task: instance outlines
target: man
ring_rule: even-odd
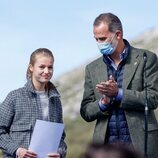
[[[158,59],[156,55],[149,51],[132,47],[127,40],[123,39],[123,31],[120,19],[112,13],[103,13],[96,18],[93,25],[93,32],[99,49],[103,56],[94,61],[86,66],[84,93],[80,111],[82,117],[88,122],[96,120],[96,124],[93,139],[94,143],[99,143],[103,144],[108,143],[117,143],[117,142],[130,145],[143,152],[144,152],[144,145],[145,141],[144,136],[145,131],[144,128],[144,113],[145,101],[147,100],[149,110],[148,115],[148,156],[154,158],[158,158],[158,124],[155,117],[154,112],[158,105]]]

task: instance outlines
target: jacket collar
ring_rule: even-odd
[[[49,81],[48,84],[48,92],[49,98],[54,97],[60,97],[60,95],[53,83]],[[36,91],[35,90],[31,79],[28,79],[27,82],[24,87],[26,88],[26,90],[34,94],[36,94]]]
[[[27,91],[34,93],[36,93],[32,83],[32,80],[30,79],[28,79],[27,82],[24,87],[25,87]]]
[[[131,46],[130,49],[129,54],[127,58],[125,68],[123,78],[124,76],[123,81],[123,87],[126,88],[127,88],[132,79],[134,75],[136,70],[137,70],[138,65],[139,65],[141,60],[140,57],[138,50]]]

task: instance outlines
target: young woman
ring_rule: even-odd
[[[20,158],[35,158],[39,155],[33,152],[28,150],[28,148],[33,131],[35,123],[37,119],[54,122],[63,123],[62,116],[62,108],[59,94],[54,85],[50,81],[53,74],[53,69],[54,59],[53,55],[51,51],[45,48],[39,48],[32,53],[30,59],[26,76],[27,78],[27,82],[24,87],[18,89],[10,92],[6,98],[0,106],[0,148],[3,152],[3,158],[14,158],[17,156]],[[53,158],[66,158],[66,145],[64,141],[65,135],[65,131],[63,133],[57,153],[48,153],[48,157]]]

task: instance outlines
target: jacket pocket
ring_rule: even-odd
[[[16,132],[20,131],[18,132],[23,131],[30,131],[32,127],[31,124],[19,124],[15,125],[12,125],[12,127],[10,129],[11,132],[15,132],[18,131]]]
[[[132,82],[131,80],[130,89],[141,91],[143,87],[142,83],[142,79],[138,78],[136,80],[135,78]]]
[[[32,131],[32,127],[31,124],[16,124],[15,126],[15,124],[11,126],[10,130],[10,134],[11,138],[19,144],[19,146],[26,148],[28,148],[31,138]]]

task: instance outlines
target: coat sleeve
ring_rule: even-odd
[[[66,158],[67,148],[67,146],[65,142],[64,141],[64,140],[66,136],[65,131],[64,131],[62,135],[62,136],[58,150],[59,154],[60,152],[61,158]]]
[[[84,91],[83,98],[81,104],[80,113],[83,119],[87,121],[88,122],[93,121],[97,119],[102,116],[106,117],[106,114],[103,114],[100,110],[98,104],[99,100],[100,99],[96,98],[94,90],[95,86],[96,85],[93,85],[92,77],[91,72],[91,68],[89,68],[89,65],[87,65],[85,71],[85,76]]]
[[[67,146],[64,140],[65,140],[66,135],[65,130],[64,130],[61,138],[58,150],[59,154],[60,152],[61,158],[66,158],[67,150]],[[57,122],[59,123],[63,123],[63,118],[62,105],[59,97],[56,97],[57,107],[58,107],[57,110],[57,114],[59,114],[55,117],[57,117]]]
[[[6,98],[2,103],[0,106],[0,147],[2,151],[10,155],[14,155],[16,150],[17,150],[18,146],[18,144],[14,141],[12,139],[9,134],[11,123],[12,125],[12,121],[14,117],[14,103],[13,94],[11,91]]]

